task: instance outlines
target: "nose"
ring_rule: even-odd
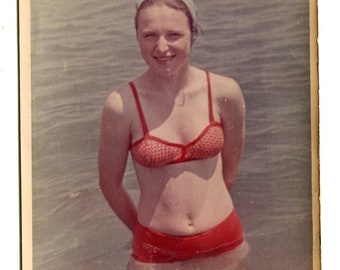
[[[161,36],[160,36],[157,42],[156,46],[156,50],[161,53],[168,51],[169,48],[168,43],[168,42],[165,37]]]

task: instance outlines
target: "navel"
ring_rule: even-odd
[[[187,223],[189,227],[193,227],[194,225],[193,219],[193,215],[191,213],[187,213],[187,217],[188,223]]]

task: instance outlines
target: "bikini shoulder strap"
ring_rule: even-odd
[[[212,95],[211,84],[210,75],[208,71],[206,71],[207,80],[208,88],[208,96],[209,112],[209,119],[210,123],[214,122],[215,120],[214,121],[213,108]]]
[[[129,85],[133,93],[135,100],[138,111],[140,118],[143,130],[143,134],[145,135],[149,132],[148,129],[144,114],[142,109],[140,101],[135,84],[132,82],[130,82]]]

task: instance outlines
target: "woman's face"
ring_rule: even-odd
[[[155,4],[142,10],[141,9],[138,20],[137,36],[143,58],[149,66],[150,70],[161,76],[169,76],[173,75],[187,67],[189,62],[191,43],[191,32],[189,26],[189,20],[184,12],[174,9],[163,4]]]

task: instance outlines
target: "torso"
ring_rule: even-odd
[[[176,235],[186,235],[195,234],[210,229],[226,218],[233,209],[232,201],[223,180],[221,155],[217,154],[208,158],[178,162],[155,168],[147,168],[134,159],[134,163],[141,192],[138,213],[139,222],[143,225],[161,232]],[[151,135],[168,142],[173,142],[183,145],[190,143],[210,124],[206,81],[204,72],[197,69],[196,73],[200,79],[196,81],[195,88],[187,89],[184,106],[178,106],[174,104],[166,104],[150,97],[149,93],[143,91],[142,87],[138,88],[138,81],[136,85],[139,92],[139,96],[149,131]],[[131,141],[136,142],[145,135],[142,127],[137,108],[131,114],[135,116],[131,126]],[[220,123],[217,105],[213,98],[213,116],[215,123]],[[137,107],[131,94],[131,108]]]

